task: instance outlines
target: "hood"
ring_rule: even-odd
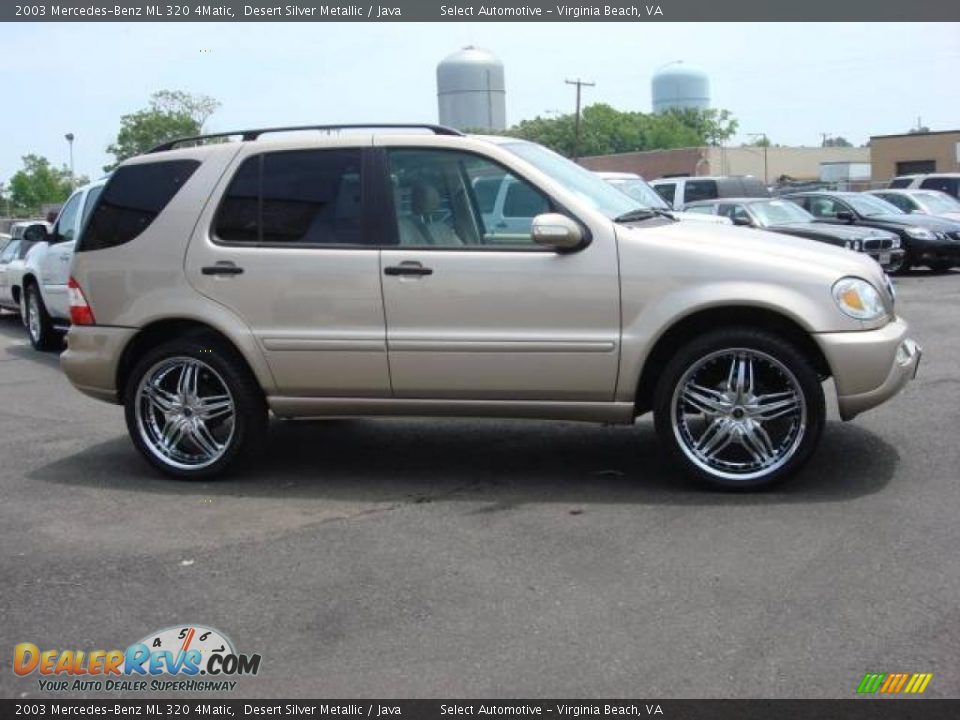
[[[889,214],[883,215],[876,215],[863,218],[863,222],[907,226],[918,226],[943,232],[949,232],[960,231],[960,223],[941,217],[915,213],[898,215]]]
[[[801,222],[770,226],[768,229],[774,232],[799,232],[820,237],[833,238],[843,241],[852,240],[863,240],[877,238],[891,238],[896,237],[893,233],[876,228],[866,226],[846,225],[838,225],[826,223],[808,222]]]
[[[811,239],[739,226],[680,222],[667,225],[630,227],[618,226],[618,236],[629,242],[632,238],[638,241],[648,240],[673,248],[680,254],[697,256],[698,265],[714,257],[728,269],[731,259],[755,270],[760,265],[767,267],[773,279],[777,273],[786,273],[785,280],[798,271],[824,276],[831,283],[842,276],[851,275],[873,280],[881,288],[883,283],[883,273],[879,265],[866,255]]]

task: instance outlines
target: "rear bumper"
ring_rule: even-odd
[[[837,390],[839,411],[842,420],[849,420],[861,413],[881,404],[899,392],[916,374],[923,349],[909,337],[907,323],[898,318],[880,329],[860,332],[826,333],[814,335],[830,366]]]
[[[61,356],[61,366],[69,381],[80,391],[93,398],[113,403],[118,403],[118,390],[116,382],[119,361],[125,347],[138,330],[134,328],[101,326],[72,326],[67,335],[67,349]]]

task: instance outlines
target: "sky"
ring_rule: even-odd
[[[96,177],[111,159],[105,148],[115,139],[121,116],[146,107],[151,93],[164,88],[206,94],[223,103],[205,127],[210,131],[293,124],[352,122],[437,122],[435,67],[445,56],[470,43],[490,50],[505,63],[507,124],[547,113],[573,111],[574,89],[563,80],[580,77],[597,85],[583,90],[584,105],[602,101],[622,110],[651,111],[650,81],[657,68],[678,59],[709,73],[713,106],[730,110],[740,122],[740,142],[749,133],[766,133],[773,144],[818,146],[822,133],[844,136],[859,146],[872,135],[905,132],[921,119],[932,130],[960,129],[960,97],[955,78],[960,59],[960,24],[849,23],[824,24],[660,23],[303,23],[0,23],[4,49],[0,61],[5,110],[0,115],[0,182],[7,182],[28,152],[46,156],[56,165],[68,165],[69,149],[64,134],[74,133],[75,173]]]

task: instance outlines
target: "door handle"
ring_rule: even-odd
[[[236,265],[232,262],[228,261],[221,261],[212,266],[205,266],[201,268],[201,273],[204,275],[238,275],[244,272],[243,268]]]
[[[384,274],[390,276],[424,276],[431,275],[434,271],[430,268],[424,267],[421,263],[414,261],[405,261],[396,266],[388,266],[384,268]]]

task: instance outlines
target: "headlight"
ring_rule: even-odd
[[[911,237],[916,239],[931,240],[936,239],[936,234],[928,229],[923,227],[910,226],[905,228],[905,232]]]
[[[891,238],[891,249],[899,249],[901,246],[901,241],[898,235]]]
[[[883,317],[886,313],[880,294],[870,283],[862,279],[853,277],[846,277],[836,282],[833,287],[832,292],[835,301],[839,309],[848,316],[858,320],[871,321]]]

